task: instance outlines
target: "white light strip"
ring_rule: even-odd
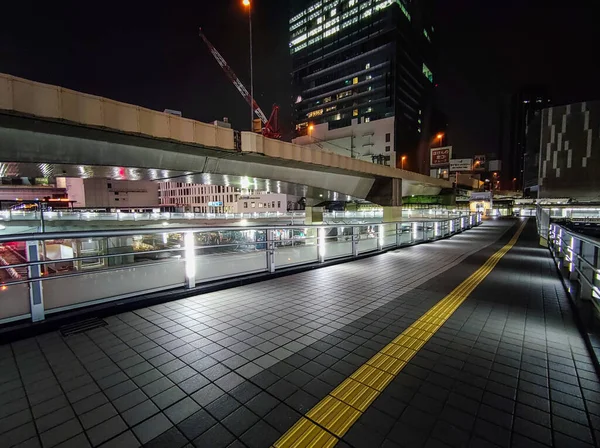
[[[378,227],[379,236],[378,234],[379,242],[379,247],[382,248],[384,244],[384,225],[382,224],[381,223]]]
[[[185,268],[186,270],[186,279],[188,287],[191,288],[195,287],[196,264],[195,255],[195,240],[193,232],[186,232],[184,235]]]
[[[320,262],[324,261],[325,257],[325,229],[323,228],[319,228],[318,231],[318,252]]]

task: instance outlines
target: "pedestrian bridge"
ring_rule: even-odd
[[[195,182],[202,182],[193,175],[213,174],[213,183],[222,181],[221,176],[268,179],[299,187],[305,197],[320,198],[329,192],[367,200],[385,206],[400,205],[401,196],[416,194],[438,194],[442,188],[451,188],[450,182],[407,171],[361,161],[313,147],[307,147],[270,139],[251,132],[239,132],[229,129],[51,85],[39,83],[0,73],[0,162],[15,163],[21,169],[40,170],[40,176],[56,167],[59,175],[63,167],[74,166],[134,167],[178,172]],[[228,179],[234,185],[235,179]]]

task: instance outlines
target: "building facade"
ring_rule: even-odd
[[[600,200],[600,101],[593,101],[552,107],[542,110],[539,154],[539,198],[571,198],[575,200]]]
[[[176,208],[180,208],[188,212],[205,213],[236,213],[239,194],[241,193],[231,186],[210,185],[202,184],[195,184],[176,182],[160,182],[159,189],[160,205]]]
[[[287,195],[267,192],[258,192],[244,189],[240,190],[230,186],[195,184],[176,182],[160,182],[158,186],[161,207],[197,213],[241,213],[286,212],[288,208]]]
[[[102,178],[87,178],[89,179],[60,177],[56,179],[57,187],[64,188],[67,192],[69,200],[74,201],[74,207],[99,208],[140,208],[142,209],[156,207],[159,205],[158,191],[158,183],[151,181],[139,181],[117,180]]]
[[[329,129],[330,122],[314,125],[308,135],[298,137],[293,139],[293,143],[304,145],[312,144],[328,151],[370,162],[390,166],[395,166],[396,160],[396,153],[394,147],[394,116],[364,123],[358,123],[358,119],[353,119],[350,126],[339,128]]]
[[[433,47],[434,31],[430,19],[432,10],[429,0],[308,0],[294,2],[290,24],[290,51],[292,56],[294,113],[296,131],[299,136],[308,134],[309,127],[327,123],[329,131],[351,126],[353,121],[358,125],[386,118],[394,118],[394,139],[391,146],[396,159],[389,162],[393,166],[399,166],[399,154],[405,155],[411,168],[417,170],[417,161],[427,157],[417,154],[421,142],[429,140],[428,122],[431,111],[431,100],[434,84]]]
[[[508,150],[503,159],[505,169],[502,178],[503,184],[508,185],[515,183],[517,190],[522,190],[524,186],[524,170],[525,160],[528,144],[527,142],[528,138],[536,139],[535,135],[539,128],[528,132],[530,124],[538,117],[540,116],[541,110],[549,106],[551,102],[547,88],[539,86],[527,86],[512,96],[510,107],[509,137]]]

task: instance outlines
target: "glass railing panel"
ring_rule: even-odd
[[[352,254],[352,226],[341,226],[337,227],[325,228],[325,259],[330,259],[344,256],[348,256]]]
[[[385,223],[387,224],[382,224],[378,227],[382,233],[379,237],[382,243],[382,247],[395,246],[397,241],[396,235],[397,231],[396,223]]]
[[[77,276],[67,275],[45,280],[43,284],[44,302],[44,309],[50,310],[79,305],[84,303],[129,296],[140,295],[146,292],[179,287],[185,285],[185,268],[183,259],[170,259],[162,262],[147,264],[142,264],[98,271],[91,271]]]
[[[318,241],[316,228],[311,227],[309,228],[277,229],[272,231],[274,240],[275,254],[274,258],[276,268],[316,261],[318,256]]]
[[[378,231],[379,233],[378,225],[373,225],[371,226],[362,226],[358,227],[359,231],[359,238],[358,249],[359,253],[362,253],[378,249]]]

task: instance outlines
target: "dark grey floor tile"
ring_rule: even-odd
[[[147,400],[127,410],[121,414],[122,417],[129,426],[132,427],[139,423],[156,414],[160,412],[159,408],[150,400]]]
[[[197,374],[195,370],[188,366],[183,367],[167,375],[170,380],[177,384],[184,381]]]
[[[256,414],[261,417],[265,416],[268,413],[281,402],[266,392],[260,392],[257,396],[248,401],[245,405],[249,408]]]
[[[104,391],[107,397],[111,400],[115,400],[120,397],[131,392],[136,389],[137,389],[137,385],[131,380],[126,381],[116,385],[109,388]]]
[[[248,448],[258,448],[271,446],[280,437],[280,433],[272,427],[263,421],[259,421],[254,425],[239,438]]]
[[[32,438],[37,436],[36,429],[32,421],[20,426],[2,434],[1,439],[3,444],[6,444],[6,446],[13,446],[26,441]]]
[[[225,392],[213,384],[208,384],[210,385],[204,387],[197,392],[192,395],[195,402],[204,407],[208,405],[225,393]]]
[[[282,433],[286,431],[295,423],[301,418],[301,414],[284,404],[282,403],[278,405],[264,417],[264,420],[271,425],[276,429]]]
[[[186,395],[181,389],[176,386],[174,386],[152,397],[153,402],[161,409],[164,409],[179,401],[185,397]]]
[[[77,419],[72,419],[57,426],[55,426],[51,429],[40,434],[40,437],[45,448],[50,448],[75,436],[83,431],[83,429]]]
[[[184,420],[201,409],[201,408],[195,401],[188,397],[174,404],[168,408],[164,410],[165,415],[175,424],[177,424]]]
[[[343,440],[353,447],[356,448],[367,448],[381,445],[385,439],[385,435],[374,430],[356,421],[344,436]]]
[[[209,384],[209,380],[204,377],[200,374],[196,374],[179,383],[178,386],[188,394],[191,394],[195,392]]]
[[[28,409],[24,409],[1,419],[0,420],[0,434],[9,431],[22,425],[32,420],[31,411]]]
[[[168,389],[174,386],[174,383],[167,378],[163,377],[146,385],[141,388],[144,393],[151,398]]]
[[[243,383],[245,380],[244,378],[234,372],[231,372],[216,380],[215,383],[217,386],[225,391],[229,391],[233,389],[237,386]]]
[[[86,431],[88,437],[93,446],[97,446],[124,432],[128,429],[126,424],[120,416],[115,416]]]
[[[284,400],[290,396],[299,389],[298,387],[287,381],[283,379],[281,379],[267,388],[267,392],[268,392],[280,400]]]
[[[202,447],[221,448],[225,448],[236,439],[222,424],[217,424],[204,433],[193,441],[194,446],[198,448]]]
[[[152,417],[133,427],[133,431],[138,439],[144,444],[157,437],[172,427],[173,425],[164,414],[160,413]]]
[[[230,414],[225,418],[221,422],[228,430],[238,437],[250,428],[254,424],[259,420],[259,417],[251,411],[249,408],[242,406]]]
[[[84,429],[88,429],[101,423],[116,415],[117,412],[112,404],[107,403],[84,414],[79,417]]]
[[[61,443],[58,445],[56,445],[56,448],[87,448],[92,446],[84,433],[80,433],[74,437]]]
[[[39,432],[41,433],[49,430],[54,427],[66,422],[76,417],[73,410],[70,406],[66,406],[42,417],[36,419],[35,422]]]
[[[306,392],[302,390],[298,390],[289,397],[284,402],[302,414],[306,413],[315,405],[319,402],[319,399]]]
[[[225,394],[220,397],[208,405],[206,409],[209,413],[219,421],[223,419],[241,406],[241,403],[229,394]]]
[[[113,406],[121,413],[130,408],[146,400],[149,397],[143,393],[141,389],[137,389],[129,393],[120,397],[112,402]]]
[[[175,427],[174,427],[164,432],[144,445],[144,448],[162,448],[166,447],[171,448],[180,448],[184,446],[188,443],[188,439]]]
[[[190,440],[193,440],[217,423],[213,417],[204,410],[200,410],[177,424],[177,428]]]

